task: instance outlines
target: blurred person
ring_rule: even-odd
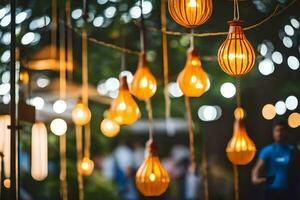
[[[134,178],[135,174],[134,173],[134,163],[133,152],[128,146],[124,144],[120,144],[115,150],[113,154],[113,155],[115,162],[115,179],[118,190],[118,192],[120,196],[123,200],[138,200],[138,194],[135,187]]]
[[[264,184],[265,192],[265,200],[289,200],[288,183],[288,171],[291,155],[293,148],[287,144],[287,126],[285,122],[276,122],[273,126],[273,137],[274,143],[271,144],[264,147],[259,154],[258,160],[253,169],[251,177],[253,184],[257,185]],[[260,176],[262,171],[264,171],[264,176]]]
[[[184,200],[195,200],[200,196],[199,191],[200,186],[201,178],[199,175],[194,172],[192,165],[190,165],[185,178],[185,189]]]
[[[298,142],[292,153],[289,165],[288,174],[289,196],[290,194],[289,199],[292,200],[299,200],[300,198],[299,192],[300,190],[300,141],[298,141]]]

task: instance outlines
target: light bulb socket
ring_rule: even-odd
[[[128,90],[129,89],[127,81],[127,76],[124,76],[120,77],[120,89],[124,90]]]
[[[146,53],[145,52],[141,52],[143,53],[140,53],[138,66],[139,68],[142,67],[146,67],[147,63],[146,57]]]
[[[146,151],[147,151],[149,156],[155,156],[157,155],[156,152],[157,149],[155,144],[153,140],[154,139],[149,139],[146,144]]]

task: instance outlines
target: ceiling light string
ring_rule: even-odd
[[[163,58],[163,65],[164,85],[164,89],[165,109],[165,116],[166,120],[169,120],[171,115],[171,102],[168,90],[169,79],[169,75],[168,56],[168,44],[167,35],[165,32],[167,29],[166,9],[166,4],[167,4],[166,0],[161,0],[161,30],[165,31],[163,32],[162,33],[162,38]]]
[[[291,3],[281,9],[279,8],[282,7],[278,4],[275,8],[273,12],[268,16],[259,22],[249,26],[243,28],[244,32],[245,31],[251,30],[258,27],[262,25],[274,17],[277,16],[285,11],[294,4],[298,0],[293,0]],[[109,48],[129,54],[138,56],[140,55],[140,51],[138,51],[126,48],[104,41],[91,37],[86,38],[91,42],[98,45]],[[160,29],[158,29],[154,27],[148,27],[147,30],[151,31],[160,32],[164,33],[168,35],[178,36],[191,35],[191,34],[192,33],[187,33],[181,32],[171,31]],[[227,30],[222,32],[218,32],[198,33],[193,33],[192,35],[195,37],[202,37],[223,36],[228,34]],[[71,29],[76,33],[81,36],[81,32],[77,29],[79,28],[73,28],[69,26],[67,27]],[[61,21],[61,23],[66,23],[63,21]]]

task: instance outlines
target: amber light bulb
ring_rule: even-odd
[[[159,159],[155,152],[153,140],[149,140],[146,145],[147,150],[144,162],[142,164],[138,170],[136,174],[135,183],[136,181],[136,186],[139,192],[145,196],[152,197],[159,196],[161,195],[167,190],[170,180],[169,176],[167,172],[163,167],[161,164]]]
[[[112,119],[108,118],[104,118],[106,119],[103,119],[100,125],[100,129],[103,135],[109,138],[112,138],[118,135],[120,131],[120,125]]]
[[[85,125],[89,123],[91,119],[91,113],[89,109],[85,104],[80,101],[79,101],[75,107],[72,112],[72,119],[75,124],[81,126]]]
[[[185,96],[192,97],[198,97],[202,95],[206,90],[208,82],[208,79],[206,74],[202,67],[202,65],[199,57],[197,54],[196,50],[193,48],[188,51],[187,56],[187,60],[184,68],[180,73],[177,79],[180,88]]]
[[[256,148],[254,143],[248,135],[244,124],[244,120],[240,118],[241,119],[236,119],[234,126],[234,132],[233,136],[229,142],[226,149],[227,156],[228,158],[233,164],[238,165],[246,165],[252,161],[254,157],[256,152]]]
[[[194,28],[205,23],[210,17],[212,13],[213,6],[212,5],[212,0],[168,0],[168,4],[169,12],[174,21],[182,26],[189,28]]]
[[[137,104],[131,95],[128,87],[127,80],[126,76],[123,76],[120,81],[121,85],[116,99],[113,100],[111,104],[110,111],[112,119],[116,121],[119,125],[128,125],[132,124],[139,119],[140,115],[140,111],[138,106]]]
[[[247,39],[244,33],[242,26],[243,22],[239,20],[228,21],[229,26],[229,30],[227,38],[224,42],[220,47],[218,51],[218,61],[221,68],[224,72],[232,76],[241,76],[246,74],[251,71],[254,66],[255,60],[255,53],[253,47]]]
[[[79,167],[78,165],[80,173],[84,176],[90,176],[92,174],[94,167],[94,162],[90,159],[88,157],[84,157],[79,163]]]
[[[137,70],[134,75],[131,83],[131,87],[130,89],[131,93],[139,99],[142,100],[146,100],[152,97],[155,93],[157,89],[157,82],[155,78],[152,73],[151,73],[146,61],[145,54],[141,54]]]

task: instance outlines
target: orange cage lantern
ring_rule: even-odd
[[[254,143],[248,135],[242,118],[238,118],[240,119],[236,119],[234,126],[234,132],[233,136],[229,142],[226,149],[227,156],[228,158],[233,164],[238,165],[246,165],[252,161],[254,157],[256,152],[256,148]]]
[[[186,64],[184,68],[180,73],[177,79],[180,88],[185,96],[192,97],[198,97],[202,95],[206,90],[208,82],[208,79],[206,74],[202,67],[202,65],[199,57],[197,54],[196,50],[192,47],[188,52]]]
[[[147,65],[146,60],[145,54],[143,52],[140,57],[138,67],[136,73],[134,74],[130,89],[132,94],[141,100],[146,100],[152,97],[155,93],[157,89],[157,82],[155,78],[151,72],[150,71]]]
[[[209,19],[212,13],[212,0],[168,0],[168,4],[169,12],[174,21],[182,26],[189,28],[194,28],[203,24]]]
[[[218,51],[218,61],[221,68],[224,72],[232,76],[241,76],[246,74],[251,71],[254,65],[255,61],[255,53],[252,46],[245,36],[242,26],[243,22],[239,20],[228,21],[229,26],[229,30],[227,38],[224,42],[220,47]]]
[[[110,109],[111,118],[116,121],[119,125],[128,125],[132,124],[139,119],[140,115],[140,111],[138,106],[137,104],[131,95],[128,87],[126,75],[120,79],[121,85],[118,94],[117,98],[112,101]]]
[[[147,150],[146,153],[145,160],[137,171],[135,180],[138,191],[145,196],[152,197],[159,196],[161,195],[167,190],[170,180],[169,176],[167,172],[163,167],[161,164],[159,159],[155,152],[153,140],[149,140],[146,145]]]

